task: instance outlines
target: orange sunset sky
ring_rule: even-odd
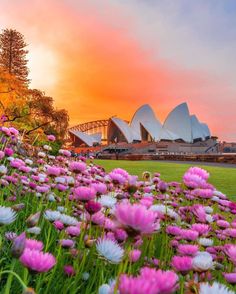
[[[170,110],[179,103],[187,101],[191,113],[195,113],[201,121],[208,123],[213,135],[217,135],[221,140],[236,141],[236,60],[235,56],[236,44],[236,22],[231,12],[236,10],[235,1],[193,1],[179,0],[175,1],[105,0],[49,0],[45,1],[31,0],[0,0],[0,28],[15,28],[23,34],[28,44],[31,87],[42,89],[54,98],[57,107],[63,107],[69,111],[71,125],[87,121],[106,118],[116,115],[124,119],[130,120],[135,110],[143,104],[150,104],[162,122]]]

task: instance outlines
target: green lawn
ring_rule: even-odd
[[[162,180],[171,181],[180,181],[184,173],[193,164],[186,164],[172,163],[153,161],[136,161],[114,160],[95,160],[95,163],[104,167],[107,172],[117,167],[120,167],[126,170],[131,174],[141,176],[144,171],[156,172],[160,172]],[[216,188],[224,193],[232,199],[236,201],[236,168],[230,168],[199,165],[196,165],[203,168],[210,173],[210,181]]]

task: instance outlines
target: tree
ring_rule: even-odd
[[[24,37],[21,33],[15,30],[11,29],[4,29],[0,35],[0,66],[6,70],[10,75],[14,75],[17,79],[26,84],[29,84],[28,75],[29,71],[27,65],[28,60],[26,58],[28,51],[25,49],[27,45],[25,42]]]
[[[30,112],[30,119],[32,123],[32,127],[25,133],[28,135],[37,130],[41,129],[47,134],[53,133],[59,138],[57,139],[63,140],[64,137],[69,124],[69,117],[67,111],[64,109],[60,109],[58,110],[54,108],[53,102],[53,98],[45,95],[42,91],[35,89],[29,90],[28,101]]]

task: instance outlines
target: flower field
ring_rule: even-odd
[[[208,294],[232,294],[236,292],[236,243],[236,204],[209,183],[210,173],[198,167],[191,167],[186,170],[180,182],[163,180],[157,169],[155,173],[144,172],[142,180],[121,168],[116,168],[108,172],[91,160],[87,164],[85,158],[74,159],[68,150],[60,150],[57,156],[50,155],[50,143],[56,138],[48,135],[48,144],[38,151],[32,146],[30,154],[19,145],[18,132],[15,128],[1,127],[0,174],[1,189],[0,206],[0,293],[54,293],[145,294],[191,293]]]

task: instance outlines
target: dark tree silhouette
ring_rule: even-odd
[[[4,29],[0,35],[0,66],[6,70],[9,74],[13,75],[18,79],[23,82],[27,84],[29,83],[28,76],[29,71],[27,65],[28,59],[27,61],[26,56],[29,51],[25,49],[27,45],[25,42],[24,37],[21,33],[15,30],[11,29]]]

